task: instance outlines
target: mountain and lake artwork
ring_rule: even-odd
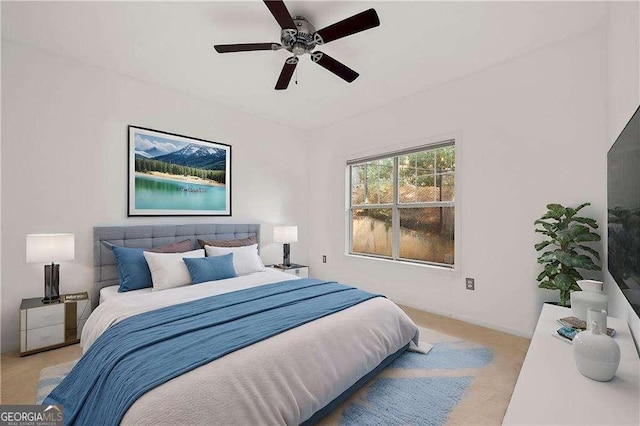
[[[129,216],[231,215],[231,197],[230,176],[231,146],[224,144],[137,127],[129,125]]]

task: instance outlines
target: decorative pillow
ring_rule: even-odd
[[[233,263],[233,252],[226,255],[198,258],[183,258],[184,262],[186,265],[191,276],[193,284],[198,284],[203,282],[214,281],[224,279],[237,277],[237,276]]]
[[[144,248],[129,248],[113,246],[112,251],[116,260],[119,278],[119,287],[118,292],[123,292],[151,287],[152,285],[152,279],[151,274],[143,253]]]
[[[240,276],[249,274],[255,272],[261,272],[266,270],[266,269],[258,254],[257,247],[257,243],[250,246],[238,247],[213,247],[206,244],[205,249],[207,256],[220,256],[233,253],[233,262],[236,273]]]
[[[201,248],[203,248],[207,245],[214,247],[237,247],[248,246],[253,245],[258,243],[255,237],[250,237],[245,239],[218,240],[207,241],[199,239],[198,238],[198,242]]]
[[[163,246],[151,248],[144,251],[159,253],[180,253],[194,250],[193,249],[193,244],[191,240],[184,240],[179,242]]]
[[[183,258],[204,258],[204,250],[200,249],[187,252],[179,253],[156,253],[145,251],[143,254],[146,260],[151,273],[154,291],[167,289],[186,285],[191,283],[191,276]]]
[[[129,248],[117,246],[107,241],[101,241],[102,245],[111,250],[115,255],[119,279],[119,287],[118,292],[123,292],[145,288],[152,287],[151,274],[142,251],[165,252],[178,253],[192,250],[192,244],[190,240],[185,240],[180,242],[150,249],[142,248]]]
[[[165,253],[173,253],[184,252],[193,250],[193,245],[191,240],[184,240],[179,242],[167,245],[151,248],[146,248],[143,250],[147,251]],[[114,247],[118,247],[110,242],[105,240],[101,241],[102,245],[112,251]]]

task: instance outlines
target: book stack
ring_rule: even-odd
[[[586,330],[587,325],[585,321],[573,316],[562,318],[557,320],[561,327],[552,334],[556,337],[565,342],[570,344],[577,333]],[[615,329],[611,328],[607,328],[607,334],[611,337],[615,337]]]
[[[79,300],[83,300],[88,299],[88,294],[85,292],[82,292],[78,293],[66,294],[61,296],[62,302],[66,303],[69,302],[75,302]]]

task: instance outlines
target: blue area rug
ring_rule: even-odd
[[[417,369],[448,369],[453,370],[475,368],[482,368],[489,364],[493,358],[493,350],[484,347],[470,348],[458,348],[459,343],[449,342],[435,343],[433,348],[426,356],[420,353],[406,352],[387,368]]]
[[[470,385],[473,377],[461,377],[400,378],[392,378],[384,377],[377,379],[371,384],[363,402],[354,402],[343,413],[340,424],[345,425],[389,425],[402,424],[441,425],[445,423],[451,410],[459,401],[465,389]]]
[[[73,367],[77,361],[76,360],[46,368],[41,371],[36,394],[36,404],[41,404],[48,395],[66,376]]]
[[[493,351],[487,348],[474,346],[458,340],[453,340],[447,342],[435,343],[433,349],[427,354],[406,352],[383,371],[366,386],[350,398],[327,419],[327,423],[337,423],[344,426],[357,425],[411,425],[442,425],[446,423],[451,412],[461,400],[466,389],[471,385],[478,370],[489,365],[493,359]]]

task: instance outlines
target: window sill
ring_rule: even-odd
[[[372,261],[383,262],[390,264],[415,267],[431,270],[435,272],[444,273],[459,273],[459,267],[455,266],[451,268],[423,263],[400,260],[387,259],[387,258],[348,253],[344,253],[346,257],[361,259]]]

